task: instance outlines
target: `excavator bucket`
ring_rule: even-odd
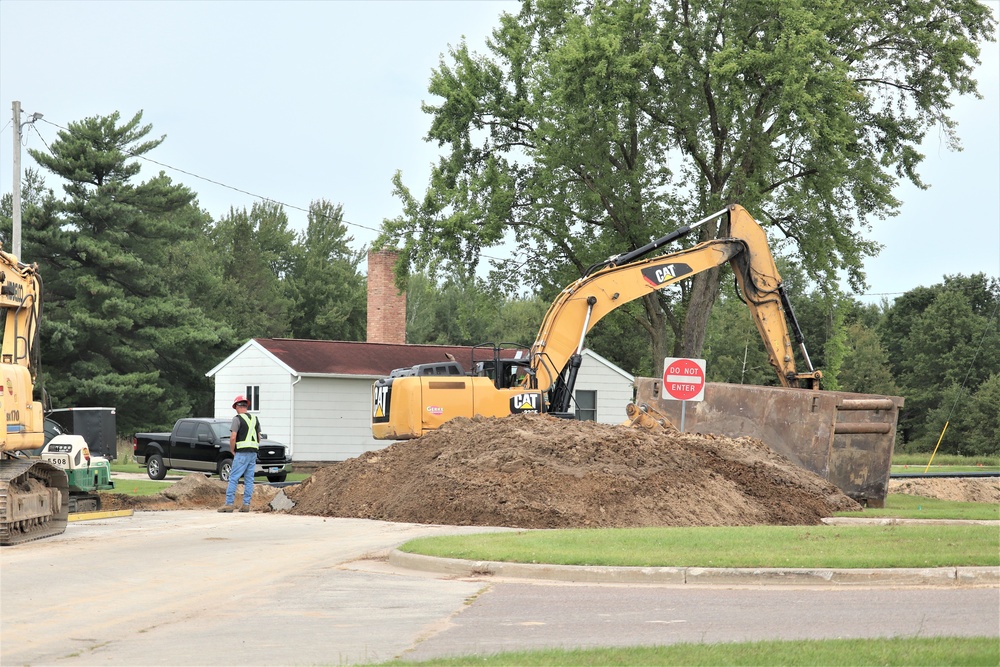
[[[684,431],[695,433],[708,433],[733,437],[748,436],[758,439],[794,463],[827,479],[850,497],[868,507],[884,507],[887,492],[898,414],[904,402],[903,397],[859,394],[846,392],[714,383],[706,383],[703,402],[688,401],[684,407]],[[661,380],[653,378],[635,378],[636,404],[643,405],[663,414],[676,425],[681,424],[681,402],[661,396]]]
[[[631,403],[626,406],[627,419],[622,424],[637,428],[653,431],[677,431],[676,426],[663,414],[645,404],[638,405]]]

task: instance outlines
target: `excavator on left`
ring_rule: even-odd
[[[0,306],[3,312],[3,336],[0,354],[0,400],[3,410],[3,420],[0,424],[0,546],[12,545],[63,533],[68,523],[69,503],[69,477],[64,470],[38,458],[28,458],[22,452],[42,448],[44,441],[44,416],[41,402],[34,400],[35,385],[39,354],[38,338],[41,309],[41,281],[36,264],[26,265],[0,247]]]

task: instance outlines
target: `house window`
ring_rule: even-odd
[[[244,395],[248,400],[249,404],[248,409],[250,411],[260,411],[260,386],[246,386],[246,391]]]
[[[593,390],[577,390],[575,394],[576,410],[575,414],[577,420],[586,421],[596,421],[596,396],[597,392]]]

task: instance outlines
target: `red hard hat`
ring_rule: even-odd
[[[231,406],[235,409],[238,403],[247,403],[248,405],[248,401],[243,395],[239,395],[234,399],[233,404],[233,406]]]

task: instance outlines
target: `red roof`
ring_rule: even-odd
[[[475,348],[465,346],[405,345],[385,343],[258,338],[254,341],[298,374],[337,374],[341,375],[386,376],[394,369],[410,367],[417,364],[447,361],[450,353],[468,373],[473,362],[492,358],[492,347]],[[514,357],[514,350],[505,350],[504,357]]]

